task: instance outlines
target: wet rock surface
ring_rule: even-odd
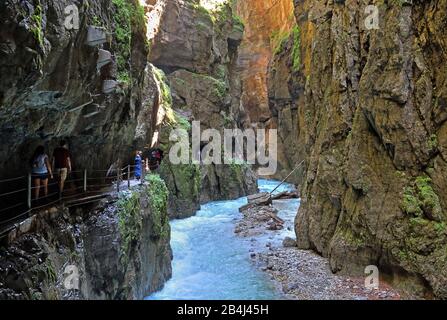
[[[72,1],[23,1],[7,0],[0,3],[0,74],[0,142],[3,147],[0,151],[1,177],[14,177],[22,175],[28,168],[28,161],[37,145],[46,145],[50,153],[61,139],[67,139],[72,153],[73,168],[106,169],[120,161],[130,160],[132,148],[142,148],[151,135],[148,125],[157,90],[146,56],[148,52],[145,39],[144,23],[134,23],[130,26],[121,26],[114,20],[122,17],[123,11],[109,0],[103,1],[94,1],[94,5],[87,5],[87,1],[77,2],[80,18],[79,29],[68,29],[64,24],[66,16],[64,11],[67,6],[74,5]],[[116,35],[118,28],[127,28],[132,45],[123,45],[123,40],[113,36],[109,41],[94,47],[86,45],[89,26],[100,23],[109,34]],[[112,62],[98,70],[97,65],[100,48],[110,52]],[[116,81],[117,87],[106,95],[103,90],[105,80]],[[130,1],[125,3],[131,10],[135,10],[137,1]]]
[[[156,5],[164,8],[156,34],[152,40],[150,61],[165,73],[166,92],[175,120],[170,123],[168,117],[157,128],[160,134],[160,145],[167,155],[172,145],[169,137],[172,129],[184,129],[190,138],[192,134],[191,121],[199,121],[201,130],[212,129],[218,130],[223,138],[223,130],[241,128],[244,115],[241,105],[241,87],[239,71],[237,68],[238,50],[244,27],[235,17],[235,13],[229,3],[224,3],[214,11],[205,9],[197,0],[159,0]],[[192,216],[202,204],[212,201],[234,199],[257,192],[256,176],[251,167],[245,164],[201,164],[180,165],[162,164],[161,175],[166,180],[170,193],[170,206],[169,210],[171,218],[184,218]],[[202,141],[200,147],[202,151],[210,141]]]
[[[296,237],[300,248],[314,250],[329,259],[332,272],[361,275],[365,266],[376,263],[382,273],[388,275],[391,282],[410,295],[415,294],[422,297],[446,298],[446,220],[442,213],[446,211],[446,162],[444,157],[446,124],[445,104],[446,88],[444,69],[447,57],[442,49],[446,43],[441,31],[445,25],[446,4],[438,1],[389,2],[377,3],[379,25],[378,29],[365,28],[364,9],[370,3],[350,1],[294,1],[295,24],[284,38],[270,62],[267,82],[270,111],[278,126],[278,137],[287,148],[283,154],[290,164],[306,159],[305,164],[295,175],[294,182],[299,182],[302,201],[296,220]]]
[[[170,229],[166,210],[158,217],[152,208],[146,190],[134,191],[133,195],[139,209],[124,220],[117,208],[116,199],[109,198],[97,206],[69,211],[61,207],[43,211],[34,217],[31,228],[24,234],[14,234],[7,247],[0,250],[0,299],[24,300],[57,299],[71,300],[86,299],[142,299],[149,294],[160,289],[171,276],[171,266],[172,254],[170,246]],[[74,282],[69,281],[71,275]],[[164,230],[161,234],[160,227]]]

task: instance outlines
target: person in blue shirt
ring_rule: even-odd
[[[136,180],[140,180],[141,179],[142,171],[142,153],[141,151],[137,151],[136,153],[135,162],[135,176]]]

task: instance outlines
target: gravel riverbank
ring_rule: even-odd
[[[327,260],[311,251],[297,249],[294,242],[293,222],[299,205],[299,200],[295,199],[273,201],[273,205],[256,206],[242,211],[243,218],[236,223],[235,232],[238,236],[245,238],[250,242],[250,255],[252,262],[271,277],[282,290],[288,299],[311,300],[395,300],[401,299],[399,293],[386,284],[381,282],[379,290],[367,289],[364,284],[364,278],[350,278],[333,274],[331,271]]]

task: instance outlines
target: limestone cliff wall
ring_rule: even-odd
[[[240,76],[237,64],[239,53],[238,49],[244,32],[244,26],[234,13],[229,1],[220,1],[218,6],[209,6],[210,2],[195,0],[159,0],[147,6],[147,15],[158,22],[149,27],[151,45],[150,60],[160,71],[165,94],[162,100],[169,111],[164,114],[157,127],[158,143],[168,154],[172,143],[169,138],[172,129],[185,129],[191,137],[191,121],[200,121],[201,130],[215,129],[223,133],[224,128],[240,128],[245,118],[245,111],[241,103],[241,87]],[[164,162],[161,169],[161,175],[167,181],[170,192],[170,213],[173,218],[181,218],[193,215],[202,203],[217,200],[238,198],[257,191],[256,177],[250,166],[240,165],[227,166],[221,165],[173,165],[168,162]],[[203,141],[201,147],[205,147],[207,142]]]
[[[102,170],[118,167],[133,160],[134,151],[151,143],[153,111],[157,107],[161,89],[153,67],[148,61],[149,46],[146,37],[147,30],[144,18],[144,10],[137,1],[98,0],[94,1],[76,1],[79,17],[79,29],[67,16],[77,11],[66,10],[74,1],[32,0],[26,1],[9,0],[0,2],[0,176],[5,178],[25,175],[29,169],[28,161],[37,145],[45,145],[48,153],[63,139],[68,141],[72,155],[73,169]],[[160,288],[170,276],[171,262],[167,208],[156,216],[146,195],[132,196],[131,214],[124,219],[114,203],[101,209],[87,208],[81,213],[58,209],[38,215],[24,222],[19,229],[28,231],[14,236],[14,241],[1,249],[1,296],[10,299],[58,298],[119,299],[131,298],[138,299]],[[75,262],[81,273],[81,290],[75,293],[65,290],[62,285],[64,267]],[[97,45],[88,45],[89,30],[96,27]],[[0,191],[23,188],[23,181],[16,185],[1,184]],[[111,54],[109,64],[98,66],[100,54]],[[107,83],[112,84],[113,90],[104,90]]]
[[[251,122],[263,122],[267,121],[271,118],[271,114],[268,102],[267,89],[268,66],[271,58],[276,48],[284,37],[287,35],[295,23],[294,16],[293,0],[267,0],[265,1],[237,1],[236,11],[244,22],[246,26],[238,60],[238,66],[241,70],[241,75],[243,86],[243,98],[242,102],[248,113]]]
[[[36,145],[44,144],[50,152],[58,143],[59,139],[65,139],[69,142],[75,169],[105,169],[113,164],[130,160],[133,149],[142,147],[150,138],[145,122],[150,123],[150,117],[157,89],[147,62],[146,29],[144,23],[144,13],[140,12],[135,0],[117,6],[113,0],[81,1],[76,2],[79,13],[79,30],[66,25],[66,9],[73,1],[32,0],[26,1],[9,0],[0,2],[0,145],[0,173],[3,178],[23,175],[28,169],[27,159],[31,157]],[[103,27],[108,37],[105,42],[93,47],[86,45],[89,26]],[[99,49],[110,51],[113,62],[97,70]],[[113,92],[105,94],[103,88],[105,80],[118,80],[118,85]]]
[[[245,23],[245,31],[240,50],[237,66],[240,71],[242,86],[242,105],[246,115],[244,125],[278,130],[278,169],[275,178],[285,178],[293,168],[299,157],[295,143],[298,139],[299,129],[296,111],[296,106],[288,89],[288,80],[291,75],[290,70],[281,63],[276,63],[278,56],[296,24],[293,0],[267,0],[265,1],[236,1],[236,10],[238,14]],[[298,182],[299,172],[289,178],[289,182]],[[270,72],[273,59],[275,60],[273,69],[279,68],[278,72]],[[281,104],[280,109],[276,104]]]
[[[300,247],[312,249],[329,258],[333,271],[361,275],[368,264],[377,265],[383,276],[407,293],[420,296],[447,298],[446,270],[447,218],[445,137],[446,127],[446,39],[442,32],[446,26],[447,4],[443,1],[375,1],[379,11],[379,29],[365,28],[365,8],[371,1],[342,1],[294,1],[297,26],[272,61],[270,72],[270,92],[271,106],[282,117],[286,117],[291,105],[295,109],[293,123],[285,121],[298,129],[294,146],[299,159],[306,159],[305,170],[302,174],[302,202],[296,221],[296,233]],[[274,82],[280,79],[286,80],[287,86],[281,86]]]

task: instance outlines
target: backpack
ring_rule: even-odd
[[[148,160],[150,169],[152,170],[157,169],[162,159],[163,155],[161,150],[159,149],[152,149],[151,151],[150,149]]]

